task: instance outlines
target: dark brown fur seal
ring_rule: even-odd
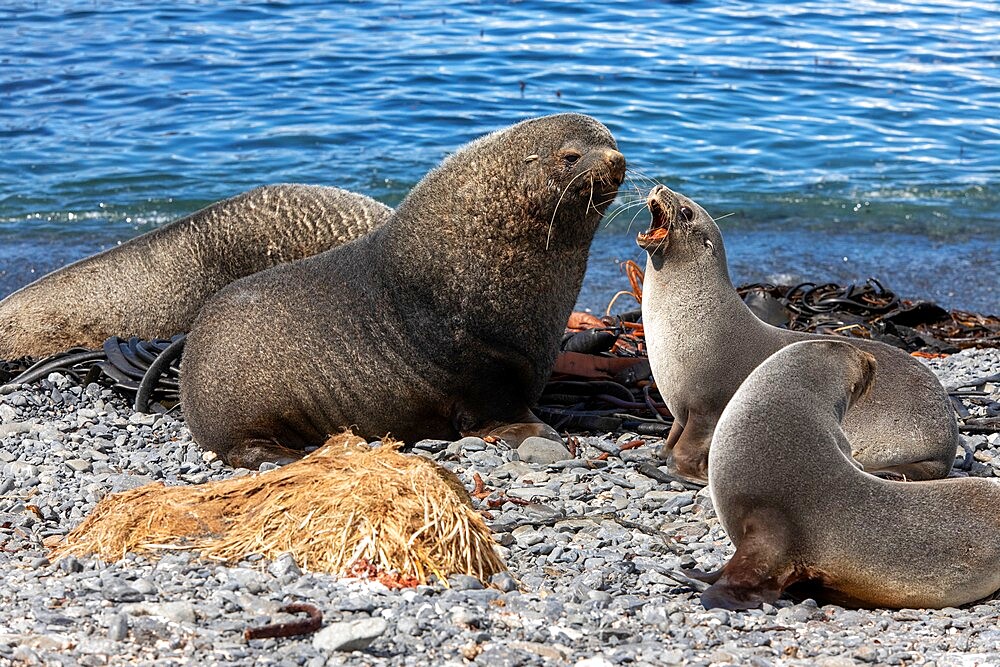
[[[844,340],[802,341],[781,349],[753,371],[729,402],[718,423],[709,458],[710,488],[715,510],[738,550],[721,571],[703,578],[714,583],[701,597],[706,607],[748,608],[776,600],[785,588],[797,583],[802,593],[827,602],[854,607],[941,607],[962,605],[990,595],[1000,588],[1000,484],[990,479],[963,478],[918,482],[886,481],[861,471],[851,457],[852,444],[841,425],[850,405],[871,391],[878,364],[874,357]]]
[[[646,200],[653,216],[652,229],[639,235],[638,242],[648,252],[642,304],[643,320],[651,367],[658,387],[676,420],[661,454],[672,459],[678,475],[703,483],[707,478],[708,453],[716,422],[735,391],[751,371],[777,350],[798,341],[831,337],[779,329],[758,319],[738,296],[730,281],[721,231],[706,211],[692,200],[657,185]],[[879,360],[878,377],[873,391],[848,414],[843,426],[854,448],[854,457],[869,471],[915,479],[941,478],[950,472],[959,443],[957,425],[947,393],[932,372],[905,352],[876,341],[851,340]]]
[[[366,438],[390,435],[404,441],[492,433],[517,441],[529,435],[557,436],[528,410],[542,392],[585,272],[590,242],[624,175],[625,161],[608,129],[588,116],[565,114],[526,121],[470,143],[429,173],[414,189],[387,222],[366,237],[314,257],[271,269],[231,284],[206,304],[187,340],[181,372],[181,397],[194,439],[236,466],[256,467],[261,461],[293,458],[347,426]]]
[[[66,266],[34,282],[0,301],[0,359],[44,356],[76,346],[97,348],[110,336],[168,337],[188,330],[206,299],[224,286],[237,279],[281,263],[315,254],[363,235],[388,218],[392,210],[368,197],[332,187],[284,184],[261,187],[220,202],[108,250]]]

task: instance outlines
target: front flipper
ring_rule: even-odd
[[[708,484],[708,454],[716,422],[698,413],[689,411],[684,424],[678,428],[679,421],[675,420],[666,442],[658,453],[672,473],[679,477],[701,485]],[[679,429],[676,436],[675,429]]]
[[[232,448],[225,454],[224,458],[228,464],[235,468],[246,468],[252,470],[258,470],[262,462],[272,462],[282,466],[302,458],[306,452],[299,450],[295,450],[282,446],[271,440],[259,439],[246,439]]]
[[[662,459],[669,459],[674,446],[681,435],[684,428],[680,418],[675,416],[669,432],[665,441],[658,450],[657,455]]]
[[[540,422],[522,422],[503,425],[489,431],[486,435],[501,439],[511,447],[516,448],[526,439],[530,437],[539,437],[561,443],[563,438],[550,425]]]
[[[718,572],[706,574],[704,580],[713,583],[700,597],[705,609],[720,608],[734,610],[756,608],[762,604],[775,602],[787,587],[805,578],[784,548],[783,532],[778,524],[767,525],[761,520],[747,519],[746,532],[732,559]]]

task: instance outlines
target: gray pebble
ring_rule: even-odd
[[[276,577],[281,577],[287,575],[294,577],[302,576],[302,572],[291,553],[283,553],[268,566],[268,572]]]
[[[322,629],[314,635],[312,642],[313,647],[318,650],[329,651],[349,651],[364,650],[376,639],[386,632],[388,625],[384,619],[377,617],[372,617],[343,622],[333,623]]]
[[[496,574],[491,577],[490,584],[503,592],[509,592],[517,590],[517,582],[508,570]]]
[[[455,574],[448,577],[449,586],[454,590],[458,591],[477,590],[482,590],[484,587],[482,583],[476,578],[468,575],[460,574]]]
[[[102,592],[105,599],[112,602],[134,602],[140,600],[144,597],[142,593],[126,583],[118,580],[111,580],[102,587]]]
[[[541,464],[552,463],[574,458],[562,443],[538,437],[532,436],[524,440],[516,449],[521,462]]]
[[[65,465],[75,472],[86,472],[91,470],[92,464],[90,461],[80,458],[66,460]]]
[[[111,641],[118,642],[123,641],[128,635],[129,628],[128,623],[128,616],[123,613],[113,615],[109,624],[107,636]]]

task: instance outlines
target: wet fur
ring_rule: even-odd
[[[260,187],[216,204],[117,246],[50,273],[0,301],[0,359],[46,356],[75,346],[98,348],[110,336],[166,337],[188,331],[206,299],[232,281],[281,263],[312,255],[361,236],[389,218],[392,210],[365,196],[330,187],[285,184]]]

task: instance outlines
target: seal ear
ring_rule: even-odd
[[[865,397],[872,389],[874,385],[876,377],[878,363],[873,355],[862,350],[858,350],[859,375],[858,380],[851,385],[852,405]]]

